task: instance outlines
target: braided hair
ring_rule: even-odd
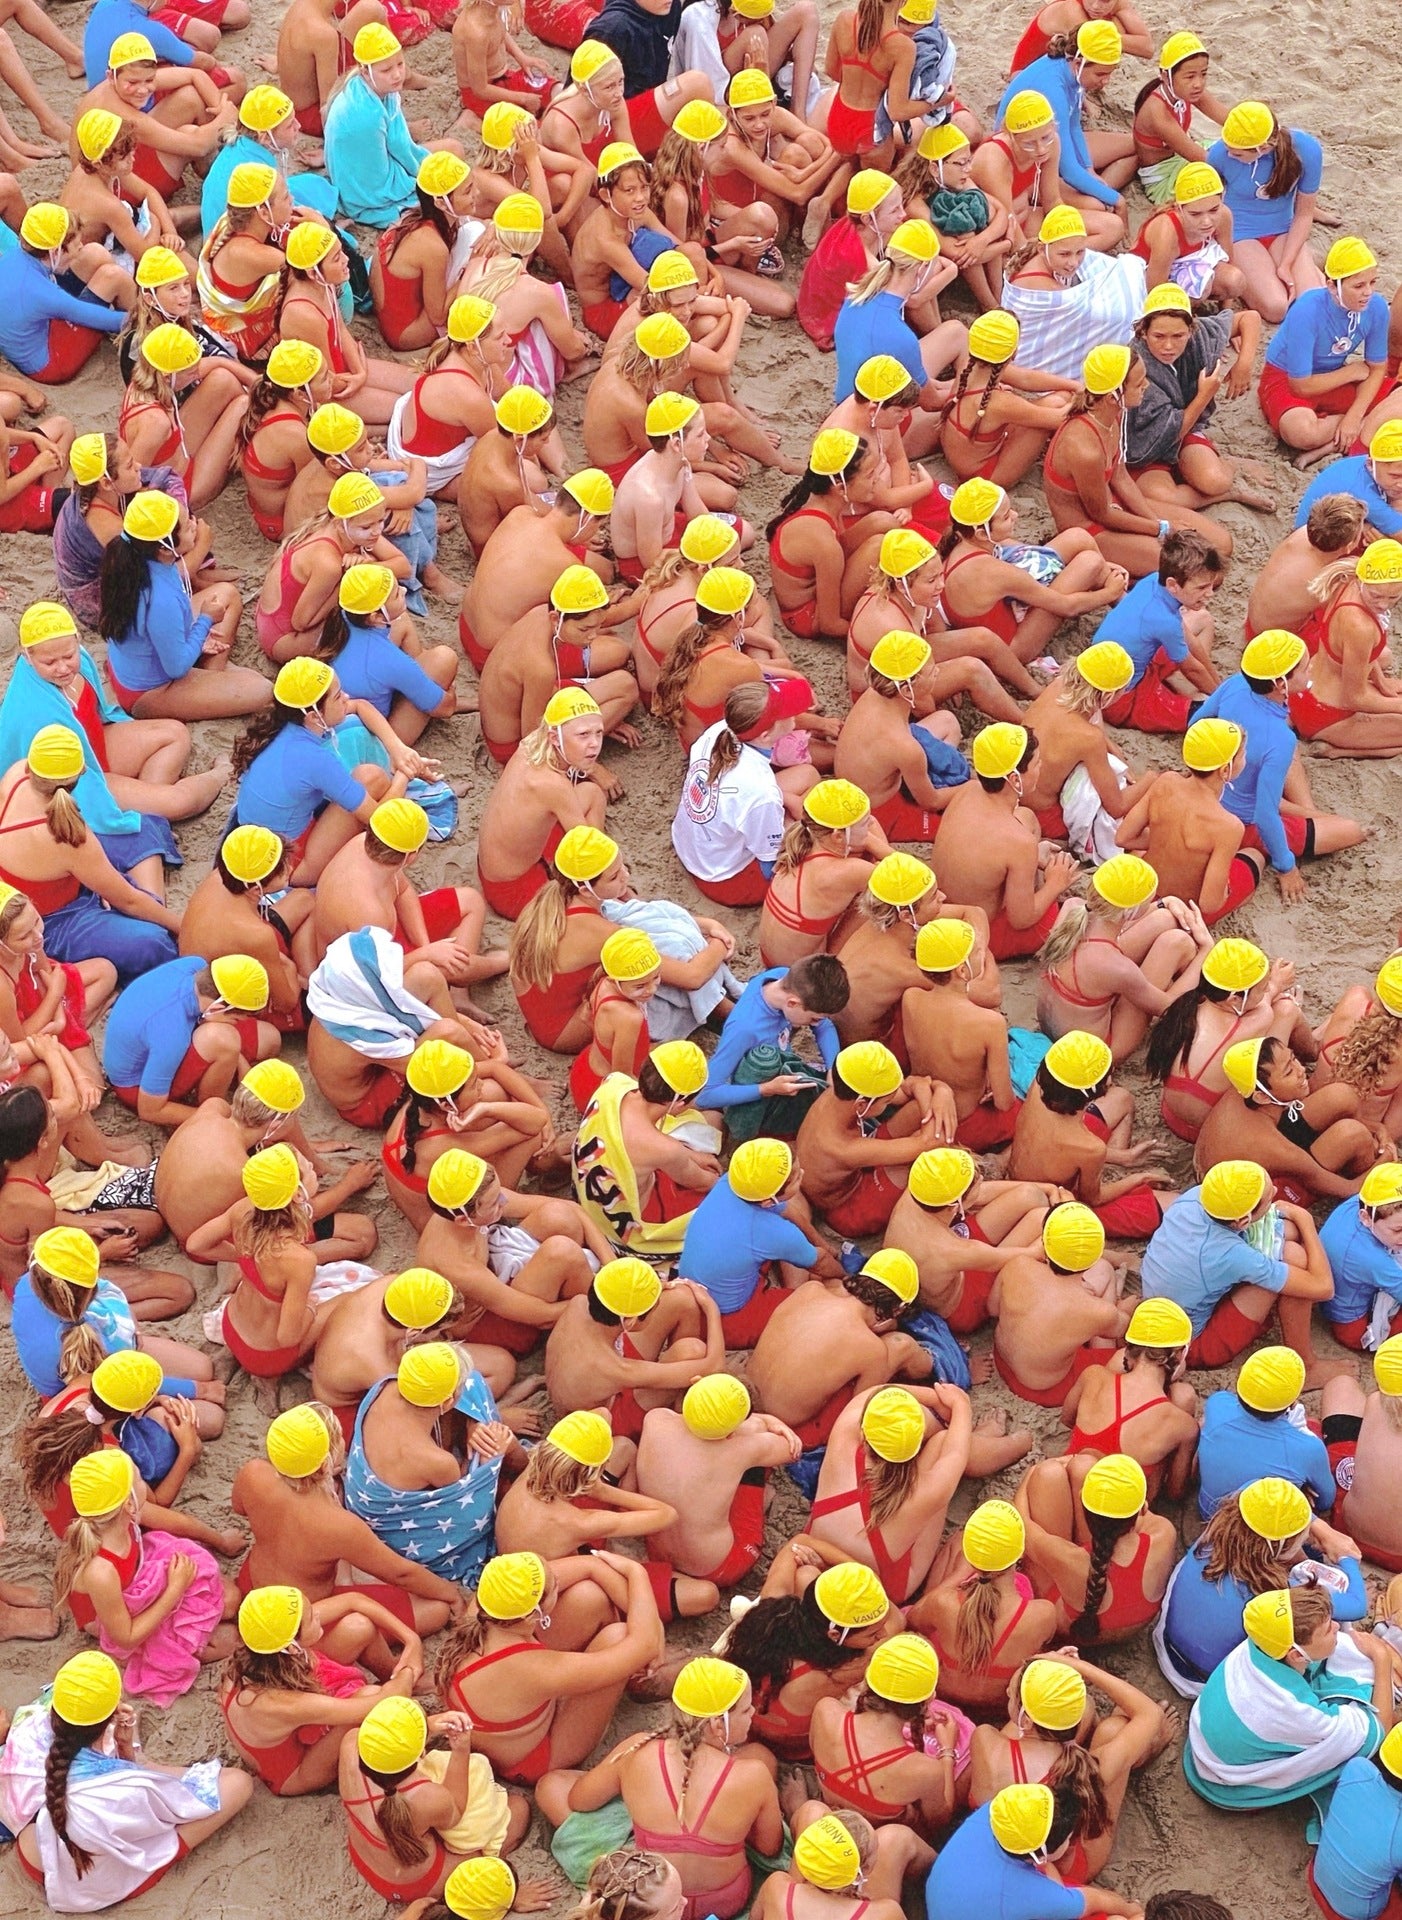
[[[1096,1640],[1100,1633],[1099,1610],[1106,1592],[1110,1562],[1115,1545],[1136,1527],[1138,1515],[1123,1519],[1086,1512],[1085,1517],[1091,1537],[1090,1562],[1082,1611],[1068,1628],[1070,1638],[1077,1643]]]
[[[113,1716],[109,1715],[96,1725],[80,1726],[66,1722],[51,1706],[50,1717],[52,1740],[45,1762],[44,1785],[44,1802],[57,1838],[67,1850],[78,1878],[83,1878],[93,1865],[93,1856],[69,1837],[67,1827],[67,1786],[70,1769],[79,1752],[88,1746],[97,1744]]]

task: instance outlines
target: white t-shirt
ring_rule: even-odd
[[[740,874],[753,859],[770,864],[778,857],[785,823],[782,794],[768,759],[753,747],[742,744],[739,761],[713,787],[706,776],[712,749],[725,724],[721,720],[707,729],[693,746],[681,800],[673,821],[672,840],[677,855],[693,878],[719,882]]]

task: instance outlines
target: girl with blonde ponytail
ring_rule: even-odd
[[[846,780],[824,780],[804,795],[802,814],[787,824],[761,912],[757,936],[764,967],[787,966],[825,950],[828,938],[847,909],[865,895],[873,866],[891,851],[883,831],[873,818],[868,798],[861,788]]]
[[[70,728],[56,725],[43,727],[33,738],[27,756],[0,778],[0,823],[4,860],[0,878],[27,895],[45,921],[45,947],[50,959],[74,963],[103,957],[114,962],[121,984],[175,957],[180,917],[164,905],[164,870],[160,854],[146,851],[145,835],[131,835],[133,864],[119,871],[103,843],[88,829],[73,793],[87,765],[82,742]],[[122,837],[112,836],[107,843],[121,858]]]
[[[627,867],[615,841],[597,828],[579,825],[565,835],[554,852],[554,877],[524,906],[513,932],[510,947],[510,978],[527,1025],[540,1044],[554,1051],[576,1053],[589,1043],[590,1033],[586,1000],[604,942],[614,929],[601,910],[601,900],[627,897],[631,887]]]
[[[104,1650],[123,1656],[129,1688],[164,1707],[191,1688],[202,1662],[221,1660],[233,1650],[233,1631],[219,1624],[234,1615],[238,1598],[232,1584],[224,1581],[208,1549],[159,1531],[141,1529],[136,1522],[148,1492],[128,1456],[120,1447],[104,1447],[76,1462],[69,1480],[76,1517],[64,1533],[54,1570],[55,1603],[68,1606],[77,1627],[100,1637]]]
[[[1027,1781],[1072,1793],[1080,1809],[1070,1850],[1057,1863],[1068,1884],[1088,1884],[1101,1872],[1111,1852],[1131,1773],[1151,1761],[1180,1730],[1177,1710],[1159,1706],[1133,1685],[1063,1650],[1054,1656],[1035,1659],[1022,1671],[1010,1716],[1002,1727],[980,1726],[973,1734],[969,1805],[979,1808],[1007,1785]],[[1090,1687],[1110,1701],[1112,1715],[1097,1722]]]
[[[529,193],[512,193],[502,200],[469,257],[453,291],[456,295],[471,294],[494,305],[511,351],[502,386],[525,384],[552,400],[559,380],[591,351],[588,339],[571,322],[564,288],[556,279],[544,280],[530,273],[531,258],[542,248],[544,220],[540,202]]]

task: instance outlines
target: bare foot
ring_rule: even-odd
[[[232,762],[225,757],[204,773],[185,776],[178,784],[183,812],[177,817],[188,819],[207,811],[227,785],[232,775]]]
[[[1321,201],[1316,201],[1313,216],[1313,224],[1328,228],[1338,228],[1341,224],[1341,217],[1328,203]]]
[[[424,589],[431,595],[448,600],[460,601],[464,590],[464,584],[446,573],[434,563],[426,566],[421,577]]]
[[[542,1433],[544,1424],[543,1416],[538,1409],[518,1405],[509,1409],[504,1409],[499,1401],[498,1409],[503,1424],[520,1438],[536,1438]]]
[[[790,1823],[800,1806],[811,1796],[805,1771],[799,1767],[789,1767],[782,1770],[779,1789],[781,1808],[786,1820]]]
[[[450,991],[450,997],[456,1010],[485,1026],[493,1025],[493,1016],[479,1007],[464,988],[452,987]]]
[[[777,470],[791,476],[796,476],[807,470],[804,463],[787,456],[782,456],[774,463]]]
[[[1326,1361],[1315,1359],[1307,1368],[1303,1391],[1309,1392],[1321,1388],[1332,1380],[1345,1377],[1357,1379],[1357,1367],[1353,1361]]]
[[[19,1606],[0,1604],[0,1641],[20,1640],[33,1641],[47,1641],[55,1638],[59,1630],[58,1617],[52,1609],[39,1606]]]
[[[1307,471],[1312,467],[1336,456],[1338,450],[1335,446],[1330,445],[1316,449],[1301,450],[1293,455],[1291,464],[1297,471]]]
[[[21,1609],[40,1609],[43,1605],[43,1593],[39,1588],[31,1585],[0,1580],[0,1603]]]
[[[1277,503],[1274,495],[1261,488],[1253,486],[1242,477],[1238,477],[1224,499],[1244,505],[1253,510],[1264,512],[1274,512]]]
[[[543,1389],[545,1382],[544,1374],[533,1374],[517,1380],[513,1385],[496,1399],[499,1411],[521,1404]]]
[[[266,53],[254,56],[254,63],[263,71],[272,75],[276,75],[278,71],[275,55]]]
[[[1165,1697],[1157,1703],[1162,1721],[1160,1736],[1154,1743],[1145,1761],[1149,1761],[1156,1757],[1172,1744],[1183,1737],[1183,1722],[1181,1710],[1177,1704]]]
[[[65,70],[68,77],[73,80],[85,78],[85,65],[81,58],[74,63],[65,65]]]
[[[979,1385],[987,1383],[993,1376],[995,1370],[991,1353],[972,1354],[968,1355],[968,1361],[972,1384]]]

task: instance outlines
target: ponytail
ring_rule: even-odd
[[[516,921],[510,941],[510,979],[518,995],[530,988],[546,992],[554,975],[556,958],[565,930],[567,905],[577,892],[573,884],[556,875],[535,894]]]
[[[1001,1604],[998,1575],[976,1572],[962,1583],[963,1592],[954,1624],[954,1644],[962,1669],[974,1675],[982,1674],[989,1666],[994,1646],[996,1624]]]
[[[1290,130],[1277,120],[1270,145],[1274,163],[1271,175],[1265,187],[1265,197],[1269,199],[1285,198],[1296,190],[1303,175],[1303,164],[1294,143]]]
[[[427,1840],[415,1830],[410,1806],[398,1795],[398,1787],[416,1771],[417,1764],[393,1774],[381,1774],[360,1762],[361,1773],[381,1789],[382,1796],[375,1808],[376,1823],[391,1855],[400,1866],[407,1868],[421,1865],[429,1858],[430,1849]]]
[[[84,845],[88,837],[88,828],[71,791],[71,784],[61,784],[37,775],[31,770],[27,770],[28,779],[45,803],[45,821],[50,835],[58,846],[74,848]]]
[[[1075,1830],[1082,1840],[1093,1841],[1111,1831],[1112,1817],[1098,1761],[1090,1751],[1077,1743],[1074,1728],[1068,1733],[1036,1727],[1039,1737],[1058,1742],[1061,1750],[1045,1778],[1045,1783],[1055,1791],[1065,1791],[1077,1802],[1078,1808]]]
[[[1079,947],[1087,934],[1091,913],[1086,901],[1078,896],[1067,901],[1051,933],[1037,955],[1038,961],[1044,970],[1053,970],[1069,959]]]
[[[91,1297],[91,1290],[78,1288],[51,1273],[32,1259],[29,1275],[31,1288],[37,1300],[64,1324],[60,1345],[59,1373],[65,1383],[93,1373],[108,1351],[96,1332],[83,1318]]]
[[[69,1598],[75,1583],[98,1553],[100,1544],[97,1529],[92,1520],[78,1515],[69,1525],[62,1538],[55,1564],[53,1579],[55,1603],[60,1606]]]

